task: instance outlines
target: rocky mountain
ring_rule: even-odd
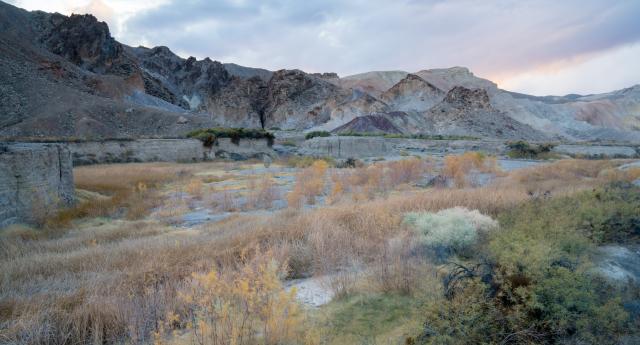
[[[332,132],[337,134],[354,133],[364,133],[387,134],[401,134],[406,133],[406,130],[400,128],[405,126],[396,126],[395,122],[399,120],[401,122],[406,122],[408,115],[403,112],[393,112],[389,113],[376,113],[357,117],[345,124],[334,129]]]
[[[451,134],[501,138],[640,141],[640,86],[598,95],[577,95],[537,97],[502,90],[490,81],[477,77],[464,67],[426,70],[410,73],[399,71],[376,71],[340,78],[336,73],[308,73],[298,70],[271,71],[211,60],[179,57],[166,47],[130,47],[118,42],[111,36],[108,26],[91,15],[67,16],[36,11],[28,12],[0,1],[0,136],[130,137],[149,136],[178,136],[197,128],[216,126],[295,129],[299,130],[316,129],[344,131],[381,131],[387,133]]]
[[[373,71],[349,76],[342,78],[340,78],[339,85],[345,88],[367,93],[375,97],[379,97],[383,93],[407,76],[408,72],[400,71]]]
[[[380,99],[387,103],[389,107],[397,111],[425,111],[429,109],[439,102],[444,98],[445,92],[415,74],[408,74],[408,75],[386,91],[380,95]]]
[[[437,134],[514,139],[539,140],[549,140],[550,136],[527,125],[513,119],[503,112],[495,108],[491,103],[487,91],[479,88],[471,89],[460,86],[456,86],[449,90],[441,102],[428,110],[425,114],[427,132]]]

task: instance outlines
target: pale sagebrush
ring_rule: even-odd
[[[435,247],[443,247],[455,249],[462,249],[476,242],[480,232],[487,231],[497,227],[497,222],[489,217],[482,214],[476,210],[470,210],[460,207],[456,207],[443,210],[436,213],[424,212],[419,212],[407,213],[404,219],[405,223],[413,227],[422,243]]]

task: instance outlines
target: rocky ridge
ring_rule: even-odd
[[[475,135],[493,138],[547,138],[571,141],[590,140],[640,141],[640,90],[638,86],[605,94],[584,96],[577,95],[537,97],[500,90],[495,83],[478,77],[463,67],[425,70],[414,73],[399,71],[377,71],[341,78],[335,73],[308,73],[298,70],[271,71],[215,61],[210,59],[181,58],[166,47],[130,47],[117,42],[110,34],[108,26],[91,15],[67,16],[36,11],[28,12],[0,2],[0,109],[0,136],[129,137],[152,136],[179,136],[193,129],[214,126],[261,128],[347,130],[387,129],[392,132],[438,134]]]

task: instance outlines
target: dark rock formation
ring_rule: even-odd
[[[345,124],[331,131],[338,134],[345,133],[371,133],[394,134],[400,134],[403,132],[395,126],[386,116],[380,114],[376,115],[370,115],[360,116]]]
[[[281,70],[275,72],[268,84],[265,111],[265,120],[264,124],[266,128],[277,126],[283,128],[306,128],[326,122],[330,119],[330,110],[343,100],[349,97],[351,93],[331,83],[298,70]]]
[[[491,105],[486,91],[482,89],[469,89],[458,86],[450,90],[442,101],[424,114],[426,122],[427,133],[431,134],[454,135],[510,139],[519,138],[533,140],[540,140],[547,139],[546,135],[534,129],[511,118],[504,113],[497,110]]]
[[[47,22],[42,24],[46,29],[39,39],[49,51],[83,68],[96,73],[107,73],[127,76],[134,72],[136,68],[135,64],[128,57],[124,56],[122,46],[110,34],[109,29],[106,23],[100,22],[92,15],[73,15],[69,17],[58,14],[55,14],[41,18]]]

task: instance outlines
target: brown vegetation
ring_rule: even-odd
[[[132,343],[153,341],[153,334],[162,331],[181,330],[184,324],[171,322],[174,312],[183,320],[197,311],[179,295],[192,279],[191,273],[224,272],[243,269],[256,252],[269,251],[276,262],[288,263],[288,277],[298,277],[316,273],[337,273],[336,289],[349,290],[353,281],[348,274],[366,268],[372,270],[373,287],[383,292],[413,293],[420,276],[419,263],[408,259],[414,244],[402,221],[402,215],[407,212],[437,211],[458,206],[475,209],[492,217],[538,196],[533,191],[549,192],[549,196],[565,195],[611,181],[611,174],[621,174],[612,169],[617,163],[602,161],[569,161],[515,172],[488,187],[474,188],[413,190],[398,194],[391,192],[387,198],[355,203],[342,200],[336,205],[306,211],[290,209],[268,216],[240,216],[190,230],[178,230],[151,221],[93,220],[57,238],[38,238],[29,230],[16,230],[0,236],[0,319],[3,341],[25,343],[115,343],[127,339]],[[153,169],[82,168],[78,173],[78,183],[84,188],[111,195],[126,189],[144,196],[155,191],[152,187],[181,176],[191,176],[190,171],[168,166],[155,173]],[[428,168],[423,161],[408,160],[403,164],[406,171],[398,172],[389,165],[346,170],[337,179],[346,191],[368,185],[381,189],[410,182]],[[315,164],[301,175],[299,193],[306,198],[323,190],[326,164]],[[341,195],[335,181],[331,198]],[[242,278],[229,272],[228,281]],[[631,178],[636,172],[626,172],[625,178]],[[115,171],[123,172],[119,178],[112,175]],[[145,182],[146,189],[137,186]]]
[[[488,173],[497,173],[499,170],[495,157],[488,157],[478,152],[465,152],[464,154],[458,155],[450,155],[445,157],[443,170],[442,172],[443,176],[453,179],[454,182],[457,187],[461,187],[473,185],[473,181],[469,180],[468,176],[472,171]]]

